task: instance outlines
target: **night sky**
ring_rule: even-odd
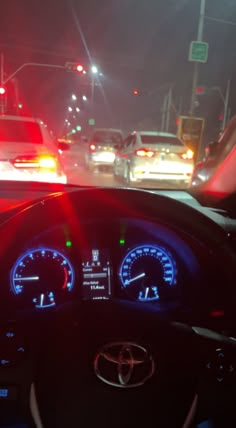
[[[160,127],[163,98],[171,85],[173,89],[174,104],[182,109],[183,114],[188,113],[192,80],[193,64],[188,62],[188,49],[191,41],[196,39],[200,5],[200,0],[41,0],[10,0],[1,3],[0,26],[0,50],[4,53],[6,77],[24,62],[36,62],[63,65],[67,61],[78,61],[88,66],[95,62],[104,75],[100,80],[102,87],[95,89],[94,109],[92,114],[89,110],[89,104],[80,106],[84,117],[95,116],[97,126],[121,127],[126,131],[142,126]],[[16,76],[20,100],[31,114],[40,116],[47,121],[57,134],[61,134],[72,92],[80,95],[85,92],[89,99],[91,92],[91,86],[83,87],[79,76],[64,71],[38,68],[25,68]],[[199,85],[218,86],[224,91],[228,79],[232,80],[230,99],[231,113],[236,111],[236,85],[235,81],[236,57],[236,26],[206,20],[204,28],[204,41],[209,42],[209,58],[207,64],[201,65]],[[199,105],[195,114],[207,118],[207,136],[212,137],[218,130],[220,124],[218,119],[222,111],[222,103],[217,92],[211,90],[210,94],[199,97]],[[207,0],[206,16],[236,22],[236,0]],[[131,93],[135,87],[140,90],[140,96],[135,96]],[[172,117],[171,125],[174,131],[175,118]],[[9,84],[9,95],[12,90]]]

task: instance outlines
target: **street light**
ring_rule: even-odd
[[[72,97],[71,97],[73,101],[76,101],[77,100],[77,96],[74,94],[72,94]]]
[[[72,112],[73,110],[71,106],[69,106],[68,109],[69,112]]]
[[[76,107],[76,112],[80,112],[80,111],[79,107]]]
[[[87,99],[86,95],[83,95],[82,97],[83,101],[87,101]]]
[[[97,66],[93,65],[91,68],[91,70],[93,74],[97,74],[98,73],[98,69]]]

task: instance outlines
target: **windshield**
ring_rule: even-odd
[[[146,135],[142,135],[141,138],[142,143],[147,144],[158,144],[162,145],[163,144],[179,146],[183,146],[183,144],[178,138],[166,136],[158,136]]]
[[[25,143],[42,144],[43,140],[39,125],[35,123],[28,121],[12,120],[2,119],[0,122],[0,142],[12,142]]]
[[[97,143],[107,143],[107,142],[111,144],[120,144],[122,141],[122,136],[121,134],[116,132],[102,131],[97,131],[93,134],[92,139],[93,141]]]
[[[0,87],[0,141],[2,152],[6,153],[4,168],[0,165],[1,179],[31,180],[69,183],[78,185],[162,189],[189,189],[206,181],[214,174],[215,169],[199,170],[205,167],[206,149],[211,141],[217,141],[234,112],[235,72],[233,50],[236,27],[236,5],[232,0],[221,2],[214,0],[177,1],[151,0],[147,2],[131,0],[121,0],[112,2],[108,0],[59,0],[55,2],[30,2],[24,0],[3,3],[1,12]],[[33,175],[30,168],[13,169],[15,156],[22,160],[35,155],[28,153],[29,147],[34,145],[38,155],[41,146],[41,153],[48,158],[58,156],[57,160],[47,176],[42,169]],[[224,142],[225,151],[217,164],[221,164],[234,146],[232,139]],[[17,150],[13,143],[19,144]]]

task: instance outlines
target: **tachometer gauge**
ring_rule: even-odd
[[[74,283],[74,270],[68,258],[62,253],[54,249],[48,248],[35,248],[23,254],[16,262],[11,272],[11,287],[13,292],[17,295],[24,295],[26,299],[30,301],[36,308],[42,309],[55,306],[57,302],[57,298],[66,292],[72,290]]]
[[[161,295],[165,295],[165,290],[168,288],[173,287],[176,281],[176,268],[173,258],[166,249],[156,245],[142,245],[134,248],[128,252],[122,262],[119,273],[120,279],[123,287],[132,298],[139,301],[155,301],[159,300]]]

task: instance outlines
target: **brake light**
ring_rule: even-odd
[[[29,156],[20,156],[14,159],[13,162],[14,167],[19,168],[39,168],[52,169],[56,169],[57,165],[57,159],[52,156],[45,156],[47,155],[39,157]]]
[[[39,167],[43,168],[52,169],[56,168],[57,164],[56,159],[54,157],[48,156],[44,156],[39,158]]]
[[[135,154],[137,155],[135,156],[142,157],[146,157],[150,158],[154,156],[155,154],[155,152],[150,150],[144,149],[139,149],[137,150],[136,150]]]
[[[90,144],[90,149],[91,151],[95,151],[96,147],[94,144]]]
[[[186,160],[190,160],[193,159],[194,155],[194,152],[190,149],[188,149],[187,152],[186,152],[182,154],[181,155],[182,159]]]

